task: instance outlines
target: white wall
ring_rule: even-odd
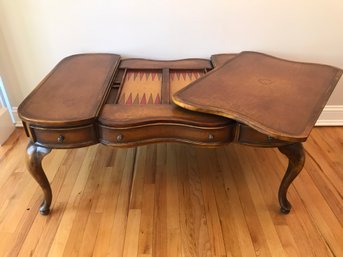
[[[0,58],[0,70],[7,86],[12,103],[15,107],[59,60],[68,55],[81,52],[107,52],[118,53],[125,57],[135,56],[151,58],[168,59],[194,57],[208,57],[215,53],[249,50],[259,51],[285,58],[311,62],[319,62],[334,65],[343,68],[343,0],[290,0],[286,1],[264,0],[190,0],[186,1],[182,0],[69,0],[0,0],[0,53],[8,52],[5,65],[2,54]],[[329,103],[343,106],[343,81],[342,78]]]

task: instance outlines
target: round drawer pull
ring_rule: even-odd
[[[118,136],[117,134],[116,140],[119,142],[123,140],[123,136],[124,135],[120,134]]]
[[[65,139],[63,135],[60,135],[57,139],[57,140],[59,143],[63,143],[64,139]]]
[[[208,137],[209,140],[213,140],[214,138],[215,137],[211,134],[209,134]]]

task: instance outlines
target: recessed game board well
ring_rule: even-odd
[[[206,60],[200,60],[200,64],[199,67],[190,67],[187,60],[183,60],[170,62],[167,61],[155,62],[148,60],[134,60],[128,59],[121,64],[114,78],[109,96],[107,102],[109,104],[141,105],[142,104],[170,104],[171,96],[178,91],[204,75],[208,71],[212,69],[212,67]],[[141,62],[150,64],[150,68],[141,69]]]

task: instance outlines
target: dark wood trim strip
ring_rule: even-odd
[[[168,68],[164,68],[162,71],[162,81],[161,92],[161,96],[162,104],[169,104],[170,102],[170,75],[169,70]]]
[[[122,77],[120,85],[118,91],[117,96],[114,103],[117,104],[119,100],[121,93],[122,89],[124,85],[125,80],[127,72],[127,68],[126,70],[125,68],[124,73]]]

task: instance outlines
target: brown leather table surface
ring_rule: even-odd
[[[243,52],[178,92],[173,97],[173,101],[178,105],[186,109],[219,115],[233,119],[246,124],[260,132],[282,140],[293,141],[305,141],[314,125],[339,79],[342,74],[342,70],[331,66],[316,64],[293,62],[254,52]]]
[[[120,56],[112,54],[80,54],[67,57],[59,63],[21,104],[18,111],[22,120],[27,121],[36,125],[49,126],[63,126],[65,127],[88,124],[96,120],[107,94],[108,88],[114,74],[113,74],[120,61]]]

